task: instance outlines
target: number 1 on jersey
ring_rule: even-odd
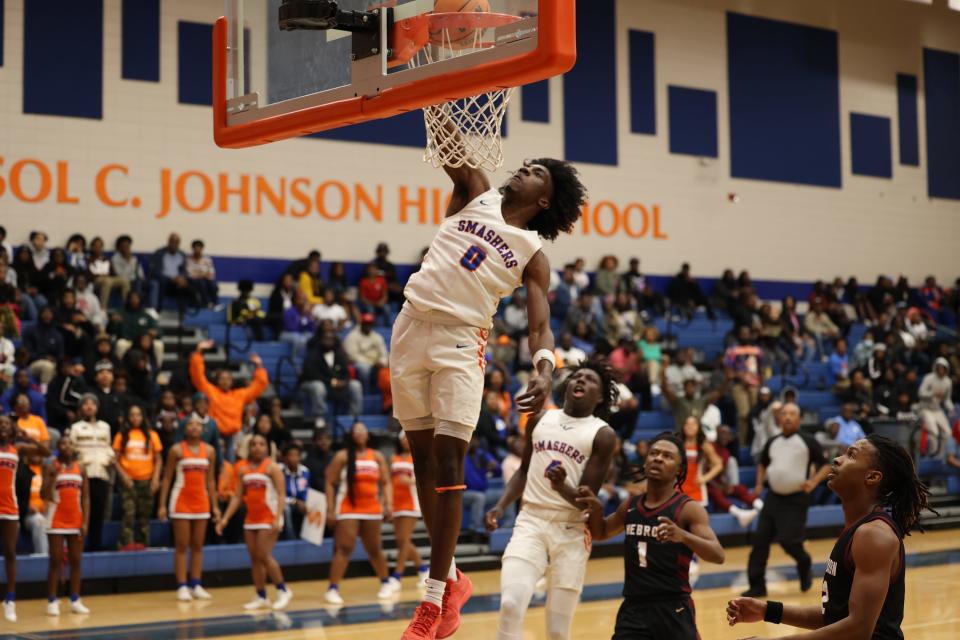
[[[638,566],[645,569],[648,565],[647,558],[647,541],[640,541],[637,543],[638,559]]]
[[[460,265],[470,271],[474,271],[478,269],[481,264],[486,260],[487,256],[486,251],[475,245],[469,248],[460,260]]]

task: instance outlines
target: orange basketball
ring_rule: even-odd
[[[434,0],[434,13],[457,13],[490,12],[490,5],[489,0]],[[469,44],[477,29],[468,27],[456,27],[448,30],[446,35],[443,29],[431,29],[429,35],[431,44],[438,45],[451,45],[456,46]]]

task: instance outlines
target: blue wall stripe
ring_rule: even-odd
[[[124,79],[160,82],[160,0],[123,0],[122,9],[122,77]]]
[[[655,35],[649,31],[629,30],[629,64],[631,107],[631,132],[641,134],[656,134],[656,97],[655,74]]]
[[[103,84],[103,0],[74,0],[52,4],[38,0],[28,0],[24,3],[23,74],[23,113],[102,119]],[[55,12],[55,19],[51,19],[51,12]]]
[[[897,73],[897,80],[899,149],[899,160],[901,165],[919,166],[919,144],[917,94],[917,77],[914,75]]]
[[[924,76],[927,151],[928,193],[931,198],[960,199],[960,54],[924,48]]]
[[[0,67],[3,67],[4,57],[4,0],[0,0]]]
[[[577,3],[577,26],[580,33],[590,35],[578,41],[578,61],[574,68],[564,76],[564,127],[566,160],[611,165],[618,165],[618,140],[616,46],[617,38],[615,0],[592,0]]]
[[[178,99],[181,104],[212,105],[212,24],[178,21]]]
[[[524,121],[544,123],[549,123],[550,119],[550,93],[549,80],[545,80],[540,82],[524,85],[521,89],[521,117]]]
[[[718,157],[717,104],[717,96],[715,91],[673,86],[668,86],[669,144],[671,153],[711,157]]]
[[[735,177],[834,187],[842,186],[837,32],[833,31],[728,12],[727,27],[731,152],[731,174]]]
[[[851,139],[851,165],[853,174],[878,177],[892,178],[891,122],[890,118],[857,113],[850,113]]]

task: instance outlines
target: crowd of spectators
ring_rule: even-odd
[[[168,349],[158,323],[161,308],[220,308],[216,269],[201,240],[194,240],[187,255],[176,232],[154,253],[137,257],[130,236],[118,236],[108,257],[103,239],[71,235],[64,247],[48,247],[47,234],[35,230],[20,247],[10,243],[0,227],[0,403],[26,434],[51,444],[63,436],[74,440],[91,481],[92,512],[89,548],[102,548],[101,523],[115,515],[122,523],[119,546],[131,550],[150,543],[148,521],[155,515],[157,487],[168,449],[183,438],[185,420],[193,416],[204,424],[202,439],[217,451],[218,499],[225,506],[235,489],[232,464],[244,455],[252,433],[264,433],[287,475],[291,524],[303,518],[306,488],[325,489],[325,467],[341,443],[328,421],[332,412],[355,416],[364,413],[365,396],[380,396],[379,413],[390,414],[391,401],[386,332],[403,301],[402,282],[383,242],[355,280],[343,263],[324,264],[317,250],[288,266],[265,301],[256,296],[252,281],[237,282],[238,295],[226,307],[226,321],[250,332],[251,339],[289,342],[298,373],[296,392],[282,399],[269,393],[270,374],[255,355],[248,383],[237,382],[230,366],[207,373],[205,353],[217,345],[204,340],[189,358],[188,383],[175,385],[164,367]],[[693,416],[713,454],[704,493],[721,512],[756,495],[737,480],[736,465],[742,448],[758,461],[766,443],[779,432],[778,412],[785,402],[803,403],[803,392],[789,386],[773,394],[770,380],[800,375],[814,362],[828,371],[821,388],[835,395],[838,415],[820,416],[818,437],[826,448],[844,446],[871,429],[871,418],[913,420],[924,427],[920,451],[960,468],[956,407],[960,366],[955,329],[960,309],[960,281],[944,291],[931,276],[919,288],[881,276],[873,287],[860,287],[855,279],[815,283],[807,300],[760,301],[748,273],[728,270],[712,286],[697,281],[687,263],[667,282],[644,275],[637,257],[621,272],[616,256],[604,256],[591,277],[582,259],[556,269],[550,295],[560,385],[569,367],[602,356],[619,375],[621,395],[610,422],[624,441],[603,493],[614,504],[636,487],[636,471],[646,447],[631,440],[640,412],[670,411],[677,431]],[[468,461],[468,526],[481,527],[483,510],[491,505],[490,478],[510,475],[526,423],[514,400],[531,370],[524,291],[520,290],[504,302],[490,333],[484,402]],[[675,337],[701,310],[706,319],[729,318],[733,324],[718,358],[676,344]],[[284,415],[292,406],[315,436],[305,443],[295,439]],[[35,498],[23,514],[35,541],[41,506]],[[662,336],[656,320],[670,317],[675,335]],[[224,539],[236,541],[240,531],[228,528]]]

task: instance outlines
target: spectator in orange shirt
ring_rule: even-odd
[[[25,393],[19,393],[14,396],[12,404],[16,419],[16,427],[25,433],[31,438],[44,445],[45,447],[50,448],[50,435],[45,422],[41,417],[30,412],[31,405],[29,396]]]
[[[389,295],[387,279],[380,272],[375,263],[369,263],[366,267],[364,275],[358,286],[358,305],[362,313],[372,313],[382,319],[384,325],[389,325],[389,319],[387,311],[388,293]]]
[[[116,464],[119,481],[122,506],[122,525],[119,543],[120,550],[138,550],[149,546],[149,531],[155,493],[159,490],[162,464],[161,452],[162,448],[159,436],[152,428],[140,406],[134,405],[129,408],[120,433],[116,434],[112,445],[116,453]]]
[[[250,360],[256,367],[250,386],[233,389],[234,380],[231,373],[223,368],[215,373],[216,384],[212,384],[207,380],[203,355],[204,350],[212,348],[215,343],[211,340],[204,340],[198,344],[196,351],[191,355],[189,369],[191,380],[198,391],[206,395],[210,404],[210,415],[216,422],[223,438],[224,455],[231,462],[235,461],[235,438],[241,430],[245,405],[255,401],[265,390],[269,384],[268,375],[258,354],[251,354]]]

